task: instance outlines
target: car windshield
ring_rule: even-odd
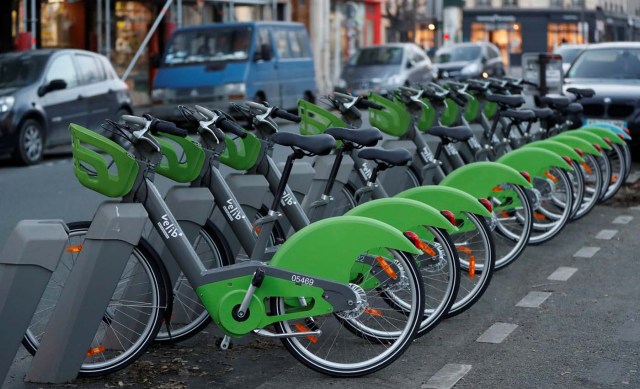
[[[15,87],[20,87],[28,85],[35,81],[41,73],[47,58],[42,55],[21,55],[19,56],[11,55],[0,56],[0,88]]]
[[[175,33],[162,63],[166,66],[187,65],[219,61],[245,61],[248,59],[252,33],[252,27],[237,27],[233,28],[214,28],[206,30],[186,31]]]
[[[605,49],[593,49],[584,51],[576,60],[569,72],[568,77],[573,78],[612,79],[640,79],[640,49],[632,48],[607,48]]]
[[[402,63],[403,51],[402,47],[372,47],[362,49],[355,54],[351,59],[349,63],[350,66],[361,66],[384,65],[399,65]]]
[[[556,49],[555,53],[561,55],[564,63],[572,63],[579,53],[583,51],[585,49],[582,47],[565,47],[563,48],[562,46],[557,49]]]
[[[462,62],[475,60],[479,58],[481,54],[481,48],[478,46],[462,46],[458,47],[454,47],[442,52],[436,54],[435,62],[438,63],[457,62],[462,61]]]

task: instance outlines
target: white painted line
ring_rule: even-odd
[[[506,337],[518,327],[518,325],[509,323],[495,323],[480,336],[475,342],[494,343],[498,344],[502,342]]]
[[[628,224],[633,218],[633,216],[626,215],[622,215],[615,218],[612,223],[615,224]]]
[[[634,206],[627,209],[635,211],[640,211],[640,206]]]
[[[472,367],[471,365],[455,364],[446,364],[444,367],[434,374],[427,382],[420,387],[423,389],[450,389],[465,375],[470,371]]]
[[[577,268],[565,267],[560,267],[555,271],[547,278],[548,280],[557,281],[566,281],[578,270]]]
[[[611,239],[617,234],[618,230],[612,230],[604,229],[606,230],[601,230],[595,237],[596,239],[605,240],[609,240]]]
[[[537,308],[548,298],[553,294],[549,292],[541,292],[533,291],[528,293],[525,297],[516,304],[517,307],[532,308]]]
[[[573,256],[575,257],[584,258],[590,258],[594,256],[600,249],[599,247],[582,247],[581,249],[576,252]]]

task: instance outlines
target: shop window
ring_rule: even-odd
[[[503,0],[502,2],[504,7],[517,7],[518,5],[518,0]]]
[[[547,51],[551,52],[558,46],[564,43],[579,44],[584,43],[583,37],[579,30],[579,26],[578,23],[548,23],[547,40]]]
[[[500,51],[499,55],[502,55],[504,65],[509,65],[509,54],[522,54],[522,38],[521,23],[472,23],[471,42],[484,41],[489,41],[498,47]]]
[[[105,75],[102,68],[96,58],[88,55],[76,55],[75,57],[77,62],[82,82],[82,83],[87,84],[91,84],[100,82],[105,80]]]
[[[60,79],[64,80],[67,84],[67,88],[72,88],[78,85],[78,76],[72,59],[70,55],[62,55],[53,60],[45,77],[45,83],[49,83],[51,81],[56,79]]]

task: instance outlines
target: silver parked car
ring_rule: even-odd
[[[384,94],[400,86],[415,83],[423,83],[431,80],[432,66],[431,61],[420,47],[411,43],[396,43],[362,48],[352,56],[342,72],[341,77],[336,87],[337,90],[345,91],[357,95],[365,95],[372,91]]]

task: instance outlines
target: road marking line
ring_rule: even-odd
[[[617,234],[618,230],[610,230],[604,229],[606,230],[601,230],[595,237],[596,239],[605,240],[609,240],[611,239]]]
[[[640,206],[634,206],[627,209],[630,209],[628,210],[640,211]]]
[[[518,327],[518,325],[509,323],[495,323],[480,336],[475,342],[493,343],[497,344],[502,342],[512,332]]]
[[[557,281],[566,281],[578,270],[577,268],[565,267],[560,267],[555,271],[547,278],[548,280]]]
[[[594,256],[600,249],[599,247],[583,247],[577,251],[573,256],[575,257],[584,258],[590,258]]]
[[[455,364],[447,364],[433,375],[427,382],[420,387],[423,389],[450,389],[465,375],[470,371],[472,367],[471,365]]]
[[[628,224],[633,218],[633,216],[626,215],[622,215],[615,218],[612,223],[615,224]]]
[[[549,292],[543,292],[533,291],[528,293],[525,297],[516,304],[517,307],[532,308],[537,308],[548,298],[553,294]]]

